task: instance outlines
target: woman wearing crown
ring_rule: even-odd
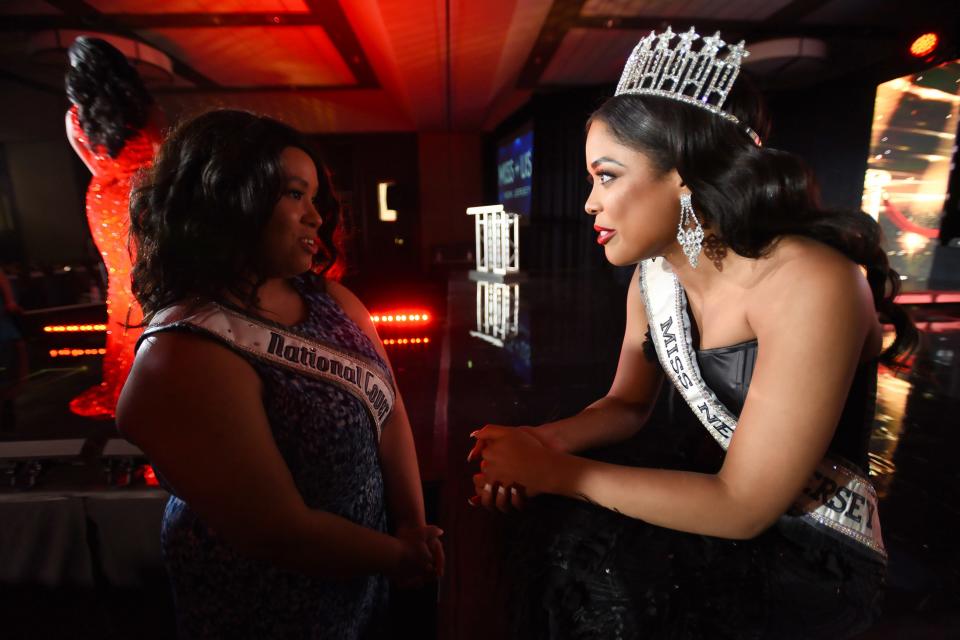
[[[769,126],[760,102],[742,82],[735,86],[744,44],[728,47],[717,35],[701,39],[693,31],[678,35],[669,30],[643,39],[628,60],[616,92],[588,121],[585,161],[593,186],[584,208],[610,263],[638,266],[626,300],[627,325],[616,375],[607,394],[573,417],[534,427],[484,426],[470,457],[481,460],[473,503],[506,511],[523,508],[511,562],[517,583],[513,621],[522,637],[810,638],[847,636],[866,628],[878,613],[886,562],[874,492],[866,475],[878,362],[891,362],[917,341],[908,316],[891,302],[900,280],[888,265],[874,220],[860,213],[824,211],[817,203],[812,179],[797,157],[761,146]],[[883,351],[878,311],[897,327],[897,339]]]

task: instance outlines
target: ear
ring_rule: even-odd
[[[684,192],[689,193],[689,190],[686,186],[682,178],[678,172],[676,168],[670,170],[667,174],[666,178],[679,190],[678,194]]]

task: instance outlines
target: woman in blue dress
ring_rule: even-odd
[[[384,635],[387,579],[415,585],[441,573],[444,561],[439,528],[426,525],[420,481],[410,426],[384,351],[365,307],[346,289],[328,276],[337,264],[338,207],[329,180],[302,135],[276,120],[224,109],[199,116],[176,129],[163,144],[154,166],[134,191],[131,201],[131,233],[137,252],[132,285],[148,323],[118,407],[118,427],[147,454],[171,494],[163,520],[162,547],[175,598],[179,632],[183,638],[369,638]]]
[[[838,638],[860,632],[877,616],[887,562],[873,488],[865,475],[878,361],[891,362],[917,339],[914,327],[893,301],[900,279],[888,266],[875,221],[860,212],[827,212],[818,205],[810,175],[795,156],[762,146],[768,126],[760,101],[741,82],[734,88],[744,44],[726,47],[719,34],[701,39],[693,30],[679,35],[669,30],[643,38],[628,61],[616,93],[588,120],[585,166],[593,187],[584,207],[608,260],[615,265],[639,265],[626,299],[626,328],[615,378],[607,395],[572,417],[536,427],[488,426],[478,432],[472,457],[482,459],[473,502],[508,512],[530,499],[513,538],[514,621],[522,638]],[[896,340],[884,351],[879,311],[897,327]]]

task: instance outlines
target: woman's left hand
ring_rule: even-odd
[[[557,467],[557,454],[543,446],[540,441],[524,429],[488,425],[476,433],[481,460],[481,473],[476,475],[474,480],[478,495],[485,506],[498,506],[502,503],[516,503],[524,497],[528,498],[549,490],[551,478]]]

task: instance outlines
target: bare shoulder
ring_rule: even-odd
[[[117,416],[118,427],[128,436],[135,425],[149,423],[142,417],[162,415],[173,416],[179,413],[186,413],[197,403],[215,404],[220,401],[231,402],[260,397],[260,379],[250,364],[226,346],[212,339],[191,333],[170,331],[150,336],[143,341],[118,403]]]
[[[753,294],[748,305],[748,317],[760,336],[763,325],[774,323],[782,327],[788,317],[805,322],[819,319],[858,325],[863,330],[870,330],[876,321],[872,295],[865,277],[859,266],[837,250],[812,239],[790,236],[781,239],[768,256],[757,261]]]
[[[780,240],[769,255],[759,260],[756,284],[757,298],[764,299],[794,298],[799,294],[817,299],[828,299],[840,295],[853,296],[860,298],[864,295],[871,296],[866,280],[859,266],[840,252],[822,243],[811,239],[792,236]]]
[[[214,339],[186,331],[166,331],[145,338],[138,354],[136,363],[143,372],[150,375],[204,376],[211,372],[218,372],[228,369],[253,370],[245,360],[225,345]]]

